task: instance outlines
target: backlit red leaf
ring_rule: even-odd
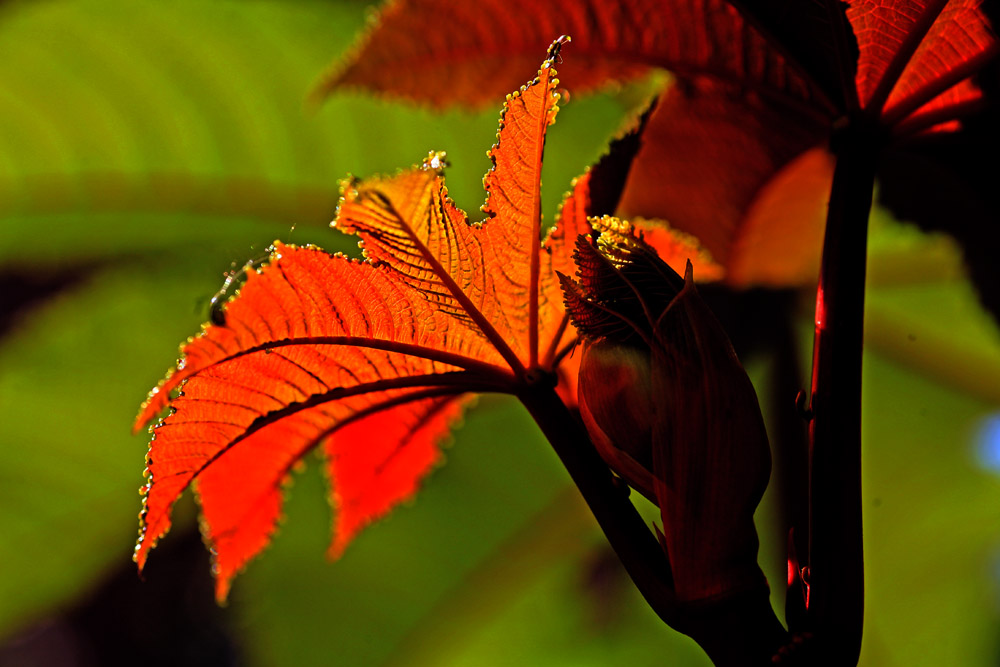
[[[885,104],[885,114],[893,123],[913,113],[928,113],[934,110],[979,99],[982,93],[970,78],[984,62],[997,53],[997,40],[982,9],[982,0],[918,0],[887,2],[872,0],[852,0],[847,13],[856,35],[860,52],[856,82],[861,107]]]
[[[171,401],[172,413],[156,427],[150,449],[142,531],[136,554],[140,568],[156,540],[170,527],[170,510],[178,495],[197,477],[207,539],[215,549],[219,596],[224,598],[230,578],[268,542],[281,510],[281,487],[292,467],[311,449],[359,416],[392,407],[403,398],[457,396],[467,391],[503,385],[502,358],[463,322],[435,308],[421,293],[398,281],[390,268],[331,256],[320,250],[276,245],[270,264],[250,276],[238,295],[227,307],[225,326],[212,326],[185,346],[182,367],[161,389],[159,396],[180,378],[186,377],[181,394]],[[416,480],[425,473],[431,462],[409,471]],[[441,438],[448,430],[440,429],[428,437]]]
[[[577,180],[561,211],[557,226],[543,242],[538,198],[544,136],[556,113],[555,47],[535,79],[507,99],[492,156],[494,166],[485,179],[487,220],[474,224],[449,200],[441,172],[444,156],[433,152],[423,164],[393,176],[345,181],[335,227],[361,238],[363,262],[313,248],[275,244],[269,256],[203,331],[182,347],[182,359],[142,407],[136,426],[147,423],[169,404],[171,412],[155,426],[149,452],[136,560],[142,569],[153,545],[169,529],[172,504],[193,483],[202,509],[204,537],[213,551],[218,598],[225,599],[232,577],[269,542],[282,512],[282,488],[306,453],[318,448],[326,455],[336,512],[332,555],[339,555],[360,530],[415,493],[420,480],[439,460],[438,448],[474,391],[515,392],[547,373],[571,374],[559,367],[576,342],[554,272],[572,267],[571,248],[578,236],[590,233],[591,172]],[[573,390],[571,381],[559,391],[568,403]]]
[[[331,555],[339,557],[358,532],[374,519],[382,516],[401,500],[416,494],[419,478],[413,471],[426,471],[439,460],[438,444],[442,433],[449,433],[452,424],[461,417],[462,399],[447,397],[416,399],[416,391],[406,395],[407,402],[382,412],[373,413],[344,425],[327,440],[325,446],[331,479],[336,480],[333,497],[337,518],[337,528],[331,548]]]

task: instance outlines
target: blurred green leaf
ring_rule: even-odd
[[[0,443],[0,561],[0,628],[6,629],[42,612],[47,605],[64,603],[82,592],[108,565],[129,557],[133,536],[127,527],[135,522],[141,458],[146,444],[130,435],[127,424],[135,410],[135,395],[142,395],[152,376],[151,370],[168,362],[162,352],[175,349],[176,341],[198,320],[193,312],[191,295],[198,293],[198,282],[187,277],[177,264],[152,268],[134,266],[102,273],[24,319],[0,349]],[[180,317],[161,318],[165,309],[184,314]]]
[[[866,355],[864,376],[863,473],[866,550],[866,623],[861,664],[890,665],[994,665],[997,653],[998,602],[991,568],[1000,542],[1000,478],[976,467],[973,449],[976,423],[997,407],[930,381],[917,373],[872,354]]]

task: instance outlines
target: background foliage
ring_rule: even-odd
[[[286,524],[274,544],[236,583],[229,608],[215,609],[192,503],[154,555],[141,585],[130,562],[146,438],[128,435],[137,405],[173,359],[178,342],[196,331],[226,270],[257,256],[274,239],[354,251],[327,223],[333,216],[340,177],[392,171],[419,161],[430,148],[449,151],[449,189],[461,208],[477,210],[499,108],[479,114],[435,114],[360,97],[336,96],[314,113],[303,102],[312,83],[365,23],[366,6],[361,2],[250,0],[194,1],[42,0],[0,4],[0,482],[0,664],[91,665],[141,653],[152,664],[318,665],[707,664],[694,643],[662,626],[633,591],[549,448],[519,404],[488,396],[475,408],[418,500],[363,535],[338,564],[324,562],[330,519],[317,466],[296,475]],[[873,231],[865,372],[865,479],[868,598],[862,665],[995,664],[1000,657],[1000,412],[1000,334],[980,309],[948,239],[924,236],[877,213]],[[643,93],[640,86],[591,97],[572,96],[549,135],[544,173],[547,220],[573,176],[594,160]],[[781,587],[784,540],[768,531],[768,500],[759,512],[768,578]],[[767,411],[768,358],[747,360]],[[803,361],[809,356],[809,294],[801,307]]]

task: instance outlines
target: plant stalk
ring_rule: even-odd
[[[808,558],[808,498],[809,494],[808,453],[808,429],[795,399],[797,391],[802,389],[803,371],[800,361],[800,350],[787,301],[771,315],[775,317],[772,346],[773,364],[770,395],[774,434],[772,445],[776,474],[772,477],[779,503],[779,528],[777,545],[787,539],[788,557],[793,553],[803,559]],[[791,633],[800,630],[805,617],[805,602],[801,586],[790,586],[786,592],[785,621]]]
[[[770,667],[774,664],[772,659],[781,648],[790,644],[790,637],[775,615],[769,599],[769,591],[765,588],[728,598],[684,606],[681,626],[674,628],[693,638],[710,658],[716,667]]]
[[[666,624],[673,626],[677,621],[677,603],[673,593],[669,562],[655,537],[629,499],[629,488],[616,480],[591,443],[583,425],[569,410],[551,387],[540,382],[523,390],[518,396],[538,425],[569,473],[629,575],[649,605]]]
[[[836,140],[837,159],[828,211],[819,283],[817,294],[810,425],[810,524],[808,625],[828,658],[823,664],[840,666],[857,664],[861,645],[864,599],[861,482],[861,381],[867,232],[878,155],[882,142],[874,123],[864,116],[857,116]]]
[[[772,664],[770,659],[780,647],[788,641],[788,635],[777,619],[769,601],[767,589],[731,598],[679,605],[674,595],[669,561],[656,539],[629,499],[627,486],[616,480],[592,444],[581,422],[568,409],[552,388],[539,383],[524,390],[518,396],[537,423],[568,471],[635,585],[651,607],[665,623],[696,640],[718,667],[741,667]]]

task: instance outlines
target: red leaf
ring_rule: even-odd
[[[770,219],[754,213],[758,201],[767,196],[783,210],[795,205],[787,200],[802,196],[796,191],[784,191],[768,195],[770,183],[797,157],[823,140],[822,126],[751,94],[741,94],[704,76],[687,85],[671,87],[652,113],[619,209],[624,217],[664,218],[672,227],[698,238],[714,260],[724,268],[729,281],[739,284],[793,284],[803,278],[801,270],[785,271],[782,258],[771,254],[748,256],[744,250],[754,247],[749,238],[773,233],[760,227]],[[792,251],[801,254],[808,251],[799,241],[821,239],[826,201],[822,198],[819,206],[806,209],[807,217],[796,217],[791,224],[803,229],[800,235],[795,228],[787,239]],[[828,191],[833,168],[830,163],[827,172],[818,175],[821,196]],[[648,241],[659,249],[661,244],[656,233],[648,233]],[[815,268],[804,277],[815,281]],[[694,275],[704,278],[704,272],[697,267]]]
[[[461,397],[416,398],[430,390],[413,390],[390,394],[325,428],[321,425],[338,419],[333,413],[316,409],[301,419],[286,418],[273,427],[240,442],[203,471],[196,481],[204,519],[211,532],[211,541],[214,548],[218,599],[226,598],[232,574],[239,571],[251,557],[266,546],[281,514],[282,486],[288,479],[289,470],[323,435],[332,478],[339,481],[334,496],[337,513],[333,556],[337,556],[365,524],[383,515],[395,504],[415,494],[417,479],[432,467],[438,457],[437,442],[450,430],[450,422],[461,413]],[[414,433],[399,432],[399,425],[420,424]],[[382,407],[400,399],[409,402],[393,407]]]
[[[392,1],[350,55],[321,85],[322,95],[338,88],[362,88],[437,106],[484,103],[483,86],[507,86],[515,62],[546,38],[545,31],[569,33],[582,56],[564,70],[565,80],[577,91],[631,78],[648,66],[672,70],[676,83],[652,113],[618,213],[668,221],[672,227],[700,238],[733,284],[788,285],[814,281],[833,163],[822,155],[836,119],[852,111],[855,97],[865,109],[880,110],[885,129],[898,136],[958,128],[957,119],[975,109],[981,93],[970,77],[1000,49],[978,0],[852,0],[846,14],[857,40],[859,62],[847,62],[850,41],[826,7],[813,11],[784,3],[745,3],[753,20],[747,20],[725,0],[596,0],[477,4],[475,12],[456,0],[433,3],[419,0]],[[847,88],[854,79],[857,88],[840,95],[828,89],[838,77]],[[438,28],[442,11],[449,15],[448,30]],[[842,67],[839,73],[828,71],[830,61]],[[809,21],[789,28],[789,20]],[[655,232],[647,240],[658,246]]]
[[[619,212],[630,217],[663,218],[675,229],[698,237],[715,261],[727,267],[752,202],[771,177],[792,158],[823,140],[823,125],[816,120],[826,118],[829,104],[824,94],[724,0],[648,0],[528,3],[515,8],[506,3],[485,3],[470,11],[461,3],[432,3],[409,0],[391,3],[345,63],[323,86],[324,93],[339,87],[361,87],[438,106],[450,103],[477,104],[489,99],[482,84],[506,86],[522,53],[534,54],[545,29],[573,34],[574,58],[562,72],[575,91],[611,81],[624,81],[647,66],[671,69],[685,84],[672,88],[653,112]],[[788,283],[793,278],[773,269],[765,276],[746,267],[767,263],[750,261],[736,274],[742,284],[765,281]],[[676,235],[652,232],[647,238],[654,247],[675,250]],[[422,30],[421,26],[437,25],[442,11],[448,11],[450,30]],[[679,256],[666,258],[681,262],[700,249],[686,245]],[[702,279],[721,276],[719,268],[695,272]],[[807,223],[822,230],[821,217]],[[652,223],[645,228],[653,231],[662,226]]]
[[[411,497],[416,493],[418,478],[413,475],[413,470],[426,471],[438,461],[438,443],[441,433],[449,432],[453,423],[462,415],[462,400],[446,397],[416,400],[391,408],[391,412],[375,413],[346,425],[325,443],[331,479],[337,480],[334,496],[334,506],[337,512],[337,528],[330,554],[338,558],[349,543],[365,525],[387,513],[400,500]]]
[[[281,486],[294,464],[344,422],[416,394],[453,396],[492,384],[502,387],[507,374],[495,362],[502,362],[493,350],[472,338],[466,324],[431,307],[419,293],[398,281],[389,268],[330,256],[320,250],[276,245],[270,263],[250,278],[226,310],[226,326],[212,326],[185,346],[181,367],[155,396],[162,396],[180,378],[186,378],[182,393],[171,401],[172,413],[155,428],[147,468],[149,478],[143,511],[144,523],[135,557],[141,568],[154,543],[169,527],[172,502],[197,476],[206,525],[206,537],[215,549],[220,598],[224,596],[230,579],[246,561],[267,544],[281,510]],[[426,467],[411,472],[418,479]]]
[[[172,412],[153,429],[136,560],[142,569],[151,548],[169,528],[172,505],[185,488],[195,482],[203,512],[203,533],[215,556],[218,598],[225,599],[232,577],[269,542],[282,510],[282,486],[306,453],[321,445],[327,457],[337,511],[332,555],[339,555],[360,530],[415,493],[420,480],[438,461],[438,445],[461,414],[467,395],[479,391],[516,393],[543,374],[565,374],[560,366],[575,343],[554,271],[572,267],[571,245],[589,230],[591,174],[578,178],[560,213],[556,229],[542,242],[540,235],[539,182],[545,133],[556,114],[555,48],[535,79],[508,98],[492,157],[495,164],[485,179],[488,220],[473,224],[450,201],[440,173],[444,155],[432,153],[423,164],[394,176],[345,181],[335,226],[362,239],[364,262],[330,255],[317,248],[275,244],[266,264],[249,272],[244,286],[223,308],[220,319],[182,346],[182,359],[141,408],[138,427],[169,405]],[[564,401],[576,390],[562,387]]]
[[[767,96],[803,100],[824,100],[822,93],[773,49],[768,48],[763,37],[725,0],[547,0],[491,0],[471,5],[461,0],[394,0],[381,11],[371,28],[321,83],[315,93],[322,97],[339,88],[359,88],[436,106],[459,104],[474,106],[486,104],[516,84],[524,70],[533,65],[536,53],[556,35],[567,34],[573,37],[574,57],[560,69],[575,91],[586,91],[613,81],[626,81],[647,72],[649,67],[666,68],[683,76],[708,72],[738,86],[749,86]]]
[[[982,94],[970,77],[989,58],[997,54],[997,40],[981,7],[982,0],[919,0],[888,2],[872,0],[852,0],[847,14],[856,34],[860,52],[856,80],[859,100],[863,108],[884,106],[884,114],[890,126],[911,114],[922,114],[946,107],[979,99]]]

